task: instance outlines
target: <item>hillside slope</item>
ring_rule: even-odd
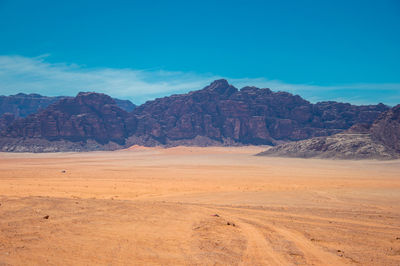
[[[378,119],[370,126],[358,124],[343,133],[325,137],[312,138],[307,140],[282,144],[274,147],[263,152],[257,155],[264,156],[275,156],[292,157],[309,158],[313,157],[322,158],[349,159],[396,159],[400,158],[400,105],[398,105],[380,115]]]

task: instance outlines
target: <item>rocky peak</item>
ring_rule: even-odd
[[[114,105],[116,104],[114,100],[109,96],[105,94],[92,92],[79,92],[75,99],[79,104],[92,106],[96,109],[101,109],[103,105],[109,104]]]
[[[384,105],[386,104],[380,103],[376,105],[377,109],[383,112],[388,110],[388,106]]]
[[[221,95],[229,97],[231,95],[237,92],[238,90],[238,89],[228,83],[227,80],[223,79],[219,79],[212,82],[211,84],[204,88],[204,90],[213,91],[214,91]]]

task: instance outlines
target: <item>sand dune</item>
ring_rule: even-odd
[[[257,157],[252,155],[264,150],[266,147],[210,147],[206,148],[178,147],[168,149],[133,147],[124,151],[106,152],[39,154],[22,154],[0,153],[0,265],[36,265],[40,264],[67,265],[299,265],[400,265],[400,161],[350,161]]]

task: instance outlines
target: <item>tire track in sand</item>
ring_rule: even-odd
[[[240,264],[241,265],[289,265],[288,261],[278,253],[276,253],[265,238],[263,234],[256,227],[249,223],[246,223],[244,220],[240,219],[240,227],[247,240],[247,248]]]
[[[241,263],[243,265],[296,265],[301,262],[298,259],[305,261],[307,265],[342,265],[350,262],[332,253],[324,250],[322,248],[312,243],[300,232],[295,232],[286,228],[277,226],[276,224],[269,223],[259,217],[248,217],[244,218],[234,212],[225,209],[221,212],[225,217],[229,217],[238,221],[237,224],[240,228],[247,241],[247,247]],[[271,235],[271,239],[267,239],[267,235]]]

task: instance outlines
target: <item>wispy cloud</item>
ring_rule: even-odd
[[[240,88],[246,86],[268,87],[275,91],[280,90],[298,94],[312,102],[324,100],[335,100],[360,104],[365,104],[382,102],[386,104],[393,105],[400,103],[400,84],[354,84],[335,86],[321,86],[309,84],[290,84],[277,80],[271,80],[264,78],[230,78],[211,74],[158,70],[115,69],[111,68],[88,68],[74,64],[60,63],[50,63],[46,60],[48,55],[31,58],[15,55],[2,55],[0,59],[0,94],[5,95],[14,94],[19,92],[36,93],[52,96],[61,95],[74,95],[81,91],[93,91],[102,92],[116,97],[129,99],[138,104],[148,100],[177,93],[182,93],[202,88],[210,83],[213,79],[226,78],[232,84]]]
[[[128,98],[132,100],[136,103],[140,103],[152,98],[177,93],[185,92],[191,89],[197,89],[202,87],[215,77],[211,75],[199,75],[192,73],[175,72],[159,70],[160,71],[150,71],[126,69],[98,68],[86,68],[74,64],[58,63],[50,63],[46,61],[46,56],[31,58],[19,56],[0,56],[0,94],[14,94],[20,92],[24,92],[28,93],[33,92],[51,96],[60,95],[74,95],[81,91],[94,91],[106,93],[115,97]]]

